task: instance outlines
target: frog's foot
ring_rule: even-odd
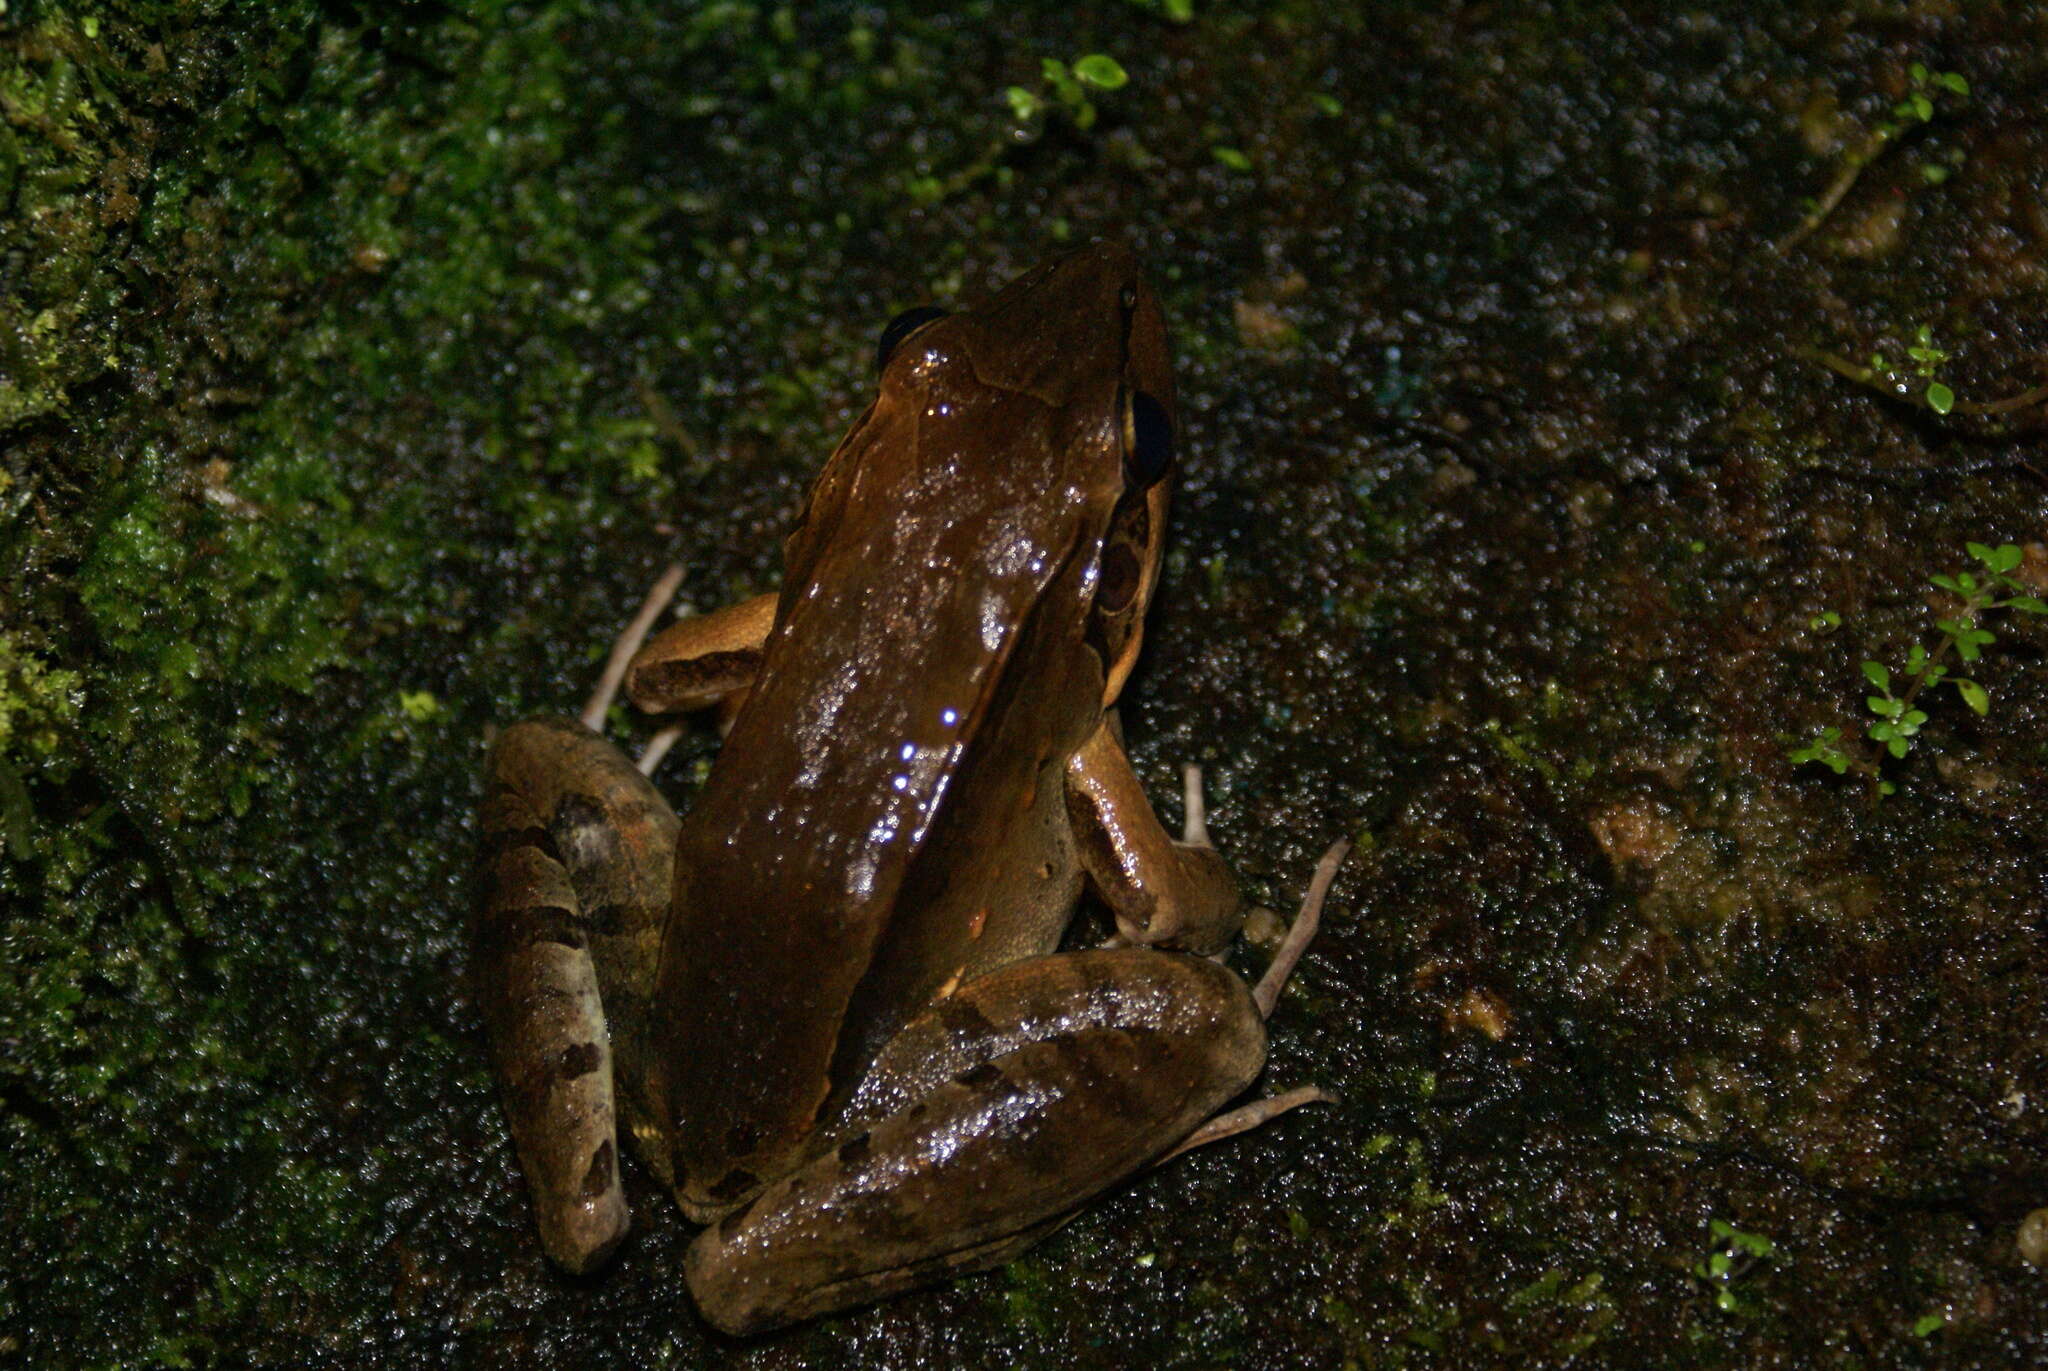
[[[680,587],[685,573],[681,564],[671,564],[656,581],[630,623],[615,641],[598,684],[579,715],[582,723],[594,733],[602,733],[606,716],[635,657],[659,616],[672,600]]]
[[[770,592],[717,610],[677,619],[633,652],[625,676],[625,690],[638,708],[649,713],[683,713],[718,705],[726,725],[751,688],[760,670],[766,642],[774,625],[779,596]]]
[[[1340,839],[1328,849],[1318,863],[1303,901],[1280,946],[1252,994],[1263,1018],[1270,1018],[1278,999],[1297,964],[1319,928],[1323,905],[1332,882],[1352,846],[1350,839]]]
[[[718,706],[722,731],[727,730],[758,673],[763,647],[772,625],[777,596],[766,594],[708,614],[688,616],[649,638],[654,623],[672,601],[683,579],[683,567],[672,563],[652,587],[632,621],[614,642],[603,675],[579,716],[592,732],[602,732],[605,719],[622,686],[638,708],[648,713],[671,714]],[[643,775],[651,775],[685,730],[681,724],[669,724],[653,736],[635,763]]]
[[[1297,915],[1252,995],[1262,1019],[1269,1019],[1290,976],[1319,927],[1322,908],[1334,878],[1350,850],[1351,842],[1347,838],[1332,845],[1320,859]],[[1158,1165],[1195,1148],[1246,1132],[1305,1104],[1335,1101],[1336,1097],[1315,1086],[1305,1086],[1277,1094],[1211,1118],[1153,1164]],[[1199,772],[1191,766],[1190,793],[1199,786]]]
[[[1270,1096],[1211,1118],[1155,1162],[1154,1166],[1162,1165],[1186,1152],[1254,1129],[1280,1115],[1307,1104],[1322,1102],[1336,1102],[1338,1097],[1316,1086],[1305,1086]]]

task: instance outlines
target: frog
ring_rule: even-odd
[[[1267,1017],[1309,937],[1344,844],[1327,852],[1282,948],[1255,988],[1221,962],[1245,917],[1235,877],[1208,837],[1198,769],[1187,771],[1186,822],[1176,838],[1156,815],[1124,749],[1117,702],[1140,653],[1181,445],[1165,317],[1130,248],[1104,241],[1050,260],[966,310],[906,310],[882,331],[876,395],[825,463],[786,542],[780,589],[647,633],[663,607],[651,596],[581,716],[529,719],[497,734],[486,761],[472,978],[545,1254],[572,1275],[604,1266],[630,1230],[619,1135],[701,1231],[681,1263],[696,1308],[727,1334],[752,1335],[1009,1261],[1111,1188],[1187,1149],[1325,1096],[1313,1086],[1228,1110],[1264,1070]],[[639,708],[662,716],[716,708],[726,736],[691,806],[681,815],[601,729],[620,685]],[[1116,930],[1098,945],[1061,950],[1070,922],[1092,894]]]

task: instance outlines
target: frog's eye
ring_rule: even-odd
[[[875,366],[878,372],[884,369],[898,347],[913,334],[926,325],[947,316],[948,311],[934,306],[920,306],[903,311],[893,318],[884,328],[878,341]]]
[[[1172,422],[1160,401],[1144,391],[1131,391],[1127,393],[1124,409],[1124,473],[1128,486],[1145,489],[1162,479],[1171,468],[1174,450]]]

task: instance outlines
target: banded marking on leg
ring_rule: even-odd
[[[552,1260],[576,1273],[602,1262],[623,1238],[631,1222],[619,1180],[611,1051],[590,943],[591,931],[553,835],[521,788],[504,778],[518,771],[517,758],[551,731],[523,725],[502,737],[494,755],[484,806],[485,834],[475,926],[475,982],[520,1163],[534,1200],[544,1248]]]

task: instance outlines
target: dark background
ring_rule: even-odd
[[[1156,7],[362,4],[11,6],[0,17],[0,1350],[34,1365],[1231,1366],[2011,1367],[2048,1358],[2043,1273],[2018,1255],[2023,1218],[2048,1200],[2046,620],[1994,613],[1982,718],[1941,688],[1888,796],[1786,753],[1830,725],[1866,753],[1863,662],[1937,645],[1966,541],[2025,546],[2018,582],[2048,586],[2042,405],[1998,406],[2048,381],[2048,18],[2035,3],[1197,5],[1185,22]],[[1208,766],[1215,831],[1257,901],[1290,905],[1329,839],[1360,836],[1324,933],[1276,1017],[1269,1089],[1313,1080],[1344,1097],[1139,1179],[1012,1266],[750,1345],[707,1334],[680,1289],[688,1224],[629,1166],[638,1233],[608,1273],[572,1282],[542,1261],[464,983],[473,811],[486,729],[581,700],[611,636],[670,559],[698,609],[770,588],[802,488],[869,391],[873,338],[900,307],[969,298],[1092,235],[1121,236],[1145,256],[1174,323],[1188,452],[1171,551],[1125,720],[1140,773],[1171,815],[1179,763]],[[1129,73],[1083,128],[1040,65],[1098,52]],[[660,778],[685,802],[714,740],[696,733]],[[1813,232],[1784,245],[1846,165],[1868,164]],[[1008,86],[1052,103],[1020,126]]]

